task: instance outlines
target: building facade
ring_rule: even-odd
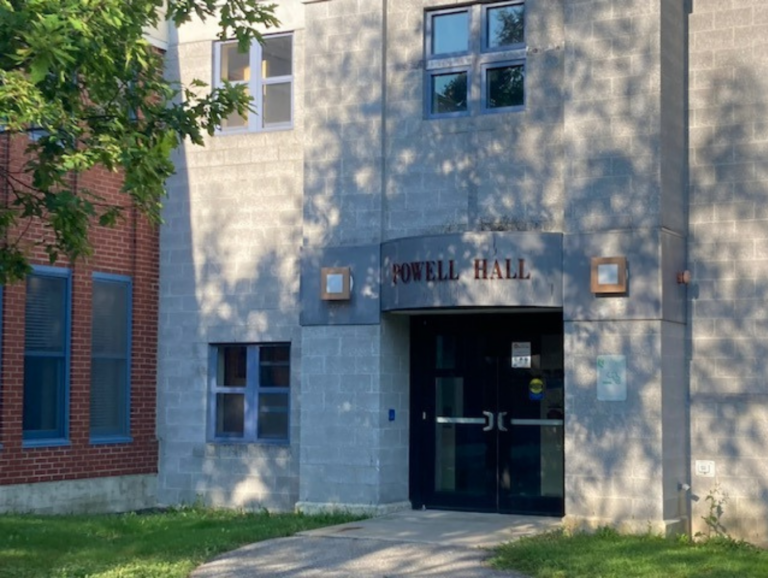
[[[668,531],[700,530],[708,501],[728,495],[723,523],[732,534],[767,541],[768,463],[761,450],[768,435],[765,299],[768,179],[766,175],[765,46],[768,12],[762,3],[701,0],[523,0],[462,2],[447,0],[284,0],[277,4],[281,25],[243,55],[201,23],[184,25],[170,41],[168,74],[185,82],[197,77],[247,84],[259,113],[232,117],[203,147],[179,149],[161,234],[160,345],[158,386],[159,498],[163,504],[201,499],[214,505],[311,511],[341,507],[376,512],[405,507],[449,508],[562,516],[570,523]]]
[[[41,245],[31,255],[32,272],[25,281],[2,287],[2,357],[0,389],[0,512],[14,511],[47,513],[124,511],[156,505],[157,442],[155,433],[159,235],[157,227],[151,227],[136,209],[127,208],[124,221],[114,228],[93,227],[90,234],[94,255],[73,265],[60,261],[52,266]],[[24,183],[28,136],[0,134],[0,159],[3,169]],[[73,186],[95,191],[108,202],[124,203],[120,176],[102,169],[77,176]],[[16,232],[32,245],[50,235],[38,221],[24,230],[21,224]],[[1,191],[5,204],[13,201],[12,190]]]

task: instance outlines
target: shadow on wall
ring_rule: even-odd
[[[768,300],[768,271],[765,246],[768,239],[768,166],[765,154],[768,135],[768,85],[753,63],[735,60],[726,67],[696,71],[696,85],[691,92],[692,123],[691,140],[691,204],[690,261],[693,271],[689,320],[691,343],[691,437],[693,460],[715,461],[714,478],[693,474],[694,529],[706,530],[702,518],[710,513],[706,496],[728,495],[722,520],[726,532],[764,544],[768,542],[768,485],[766,447],[768,443],[768,387],[765,362],[768,357],[768,318],[765,305]]]
[[[198,492],[221,504],[268,503],[270,491],[283,479],[290,487],[285,496],[297,496],[299,391],[292,396],[291,446],[270,448],[268,457],[260,460],[250,450],[205,445],[207,345],[230,336],[257,341],[280,334],[293,343],[292,385],[299,389],[298,256],[323,247],[375,243],[406,236],[483,230],[592,232],[659,227],[663,213],[658,174],[660,164],[658,103],[657,29],[640,18],[613,18],[611,6],[596,5],[590,10],[569,7],[563,2],[532,4],[529,25],[526,110],[522,112],[437,120],[424,120],[423,18],[414,18],[406,2],[388,1],[386,18],[378,5],[339,0],[355,30],[341,35],[350,40],[349,50],[340,50],[343,38],[327,43],[332,31],[327,21],[308,19],[305,37],[312,51],[305,76],[296,80],[297,96],[307,108],[291,134],[210,138],[208,150],[179,154],[179,174],[170,182],[163,234],[160,392],[164,482],[167,499],[193,499]],[[692,351],[692,446],[694,455],[713,455],[735,476],[720,479],[738,501],[768,504],[762,449],[768,436],[765,408],[750,394],[764,394],[765,322],[765,273],[753,263],[762,256],[754,241],[744,241],[745,221],[753,222],[766,204],[764,164],[748,143],[766,115],[762,80],[748,67],[737,67],[730,75],[714,73],[707,85],[695,91],[693,107],[712,119],[711,130],[697,131],[691,162],[691,260],[694,270],[689,328]],[[623,503],[597,501],[594,516],[636,515],[632,501],[643,484],[658,477],[663,458],[658,427],[662,410],[659,399],[642,393],[660,380],[658,366],[641,365],[632,375],[633,409],[596,407],[589,391],[595,379],[572,368],[572,410],[591,422],[567,421],[574,440],[590,451],[570,450],[583,460],[568,492],[599,496],[609,491],[629,498]],[[610,347],[618,351],[659,350],[658,335],[648,328],[629,335],[616,328]],[[569,337],[589,352],[601,348],[599,334],[580,327]],[[659,246],[649,241],[632,248],[640,255],[655,260]],[[252,152],[243,160],[224,161],[228,144]],[[274,141],[303,152],[284,161],[275,152]],[[608,489],[617,473],[635,485]],[[646,294],[634,290],[628,299],[642,307]],[[383,25],[390,41],[384,54],[379,44]],[[565,291],[583,280],[564,277]],[[754,105],[742,107],[745,94],[754,95]],[[205,163],[228,162],[223,172]],[[693,493],[707,495],[697,478]],[[386,71],[385,99],[382,103],[382,71]],[[648,515],[658,518],[662,513],[652,507]]]

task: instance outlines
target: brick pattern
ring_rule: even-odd
[[[689,257],[693,281],[690,288],[691,366],[691,443],[693,460],[715,461],[715,478],[693,475],[693,493],[704,498],[717,483],[729,497],[723,521],[728,530],[745,538],[768,543],[768,460],[764,455],[768,436],[768,373],[766,369],[768,325],[768,165],[765,160],[768,149],[768,57],[768,4],[758,0],[694,0],[690,24],[690,223]],[[707,504],[694,501],[693,523],[698,526]]]
[[[127,208],[124,221],[112,230],[95,226],[90,230],[95,254],[72,265],[71,352],[69,414],[69,445],[65,447],[22,448],[25,284],[19,283],[3,288],[2,380],[0,389],[0,485],[58,481],[135,474],[151,474],[157,472],[157,453],[155,433],[155,397],[157,330],[158,254],[158,232],[132,208]],[[130,276],[133,281],[133,332],[131,378],[131,442],[111,445],[92,445],[89,440],[89,411],[91,328],[91,276],[94,271]],[[126,203],[125,197],[119,193],[121,176],[98,169],[79,177],[76,186],[93,190],[111,202]],[[12,170],[19,171],[25,161],[26,137],[3,135],[0,139],[0,161]],[[24,233],[24,240],[37,241],[47,235],[39,223],[33,223]],[[32,264],[49,265],[47,257],[39,247],[32,252]],[[66,262],[57,262],[55,266],[68,267]],[[7,199],[8,191],[0,191],[0,195]]]

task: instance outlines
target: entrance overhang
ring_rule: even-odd
[[[504,232],[483,232],[416,237],[393,240],[382,244],[381,255],[382,278],[381,287],[381,311],[462,308],[514,307],[561,308],[563,303],[563,235],[558,233]]]

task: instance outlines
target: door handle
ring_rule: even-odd
[[[498,427],[499,431],[506,432],[509,430],[504,426],[504,418],[507,414],[509,412],[499,412],[498,417]]]
[[[482,431],[489,431],[493,429],[494,425],[494,415],[492,412],[486,411],[482,411],[483,415],[488,419],[488,423],[487,424],[483,429]]]

